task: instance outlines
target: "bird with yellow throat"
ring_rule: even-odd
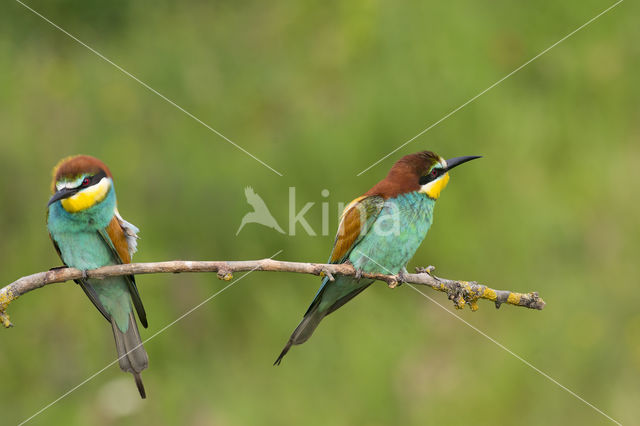
[[[424,239],[432,223],[434,206],[442,191],[450,180],[449,172],[456,167],[480,156],[457,157],[446,160],[431,151],[423,151],[400,158],[392,167],[387,176],[363,195],[355,199],[344,209],[330,258],[328,263],[351,263],[358,273],[397,274],[405,272],[407,263],[413,256]],[[307,341],[323,319],[362,292],[372,283],[373,279],[339,275],[332,282],[327,276],[323,280],[322,285],[298,326],[294,330],[275,363],[279,364],[292,346],[301,344]]]
[[[54,168],[52,190],[53,194],[48,203],[47,226],[53,244],[65,265],[85,271],[108,265],[130,263],[133,254],[137,248],[138,228],[122,218],[117,209],[113,177],[107,166],[95,157],[79,155],[64,159]],[[133,375],[141,397],[145,398],[146,394],[140,373],[148,367],[148,356],[143,346],[134,314],[135,310],[142,325],[147,328],[147,317],[133,275],[100,278],[83,278],[76,280],[90,300],[111,325],[116,345],[120,368]]]

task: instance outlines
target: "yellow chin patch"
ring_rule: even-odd
[[[422,186],[420,192],[424,193],[434,200],[438,199],[442,190],[446,187],[448,183],[450,178],[448,173],[446,173],[434,181],[428,183]]]
[[[104,200],[107,195],[111,185],[110,183],[110,179],[105,177],[97,184],[82,190],[70,197],[61,200],[61,204],[66,211],[70,213],[75,213],[89,208]]]

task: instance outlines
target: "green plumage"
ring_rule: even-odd
[[[350,262],[359,273],[374,273],[394,275],[404,271],[407,263],[413,256],[425,237],[432,223],[435,201],[449,181],[448,171],[459,165],[480,157],[476,156],[457,157],[446,160],[431,151],[424,151],[402,157],[393,166],[386,177],[361,196],[348,205],[343,214],[329,263]],[[279,364],[292,345],[304,343],[312,334],[323,318],[342,306],[368,287],[374,281],[355,277],[339,276],[333,282],[325,277],[321,287],[303,318],[292,334],[275,363]]]
[[[432,223],[435,201],[423,194],[416,191],[385,200],[379,196],[366,197],[360,203],[360,210],[362,227],[359,235],[345,255],[333,263],[342,263],[348,260],[357,270],[367,273],[396,274],[401,271],[413,256],[425,237]],[[275,364],[279,364],[292,345],[304,343],[312,334],[322,319],[342,306],[368,287],[374,281],[369,279],[358,279],[347,276],[336,276],[334,282],[325,277],[319,290],[301,322],[292,334]]]
[[[104,231],[113,217],[115,206],[115,193],[112,187],[109,193],[103,202],[99,203],[83,212],[75,213],[67,213],[58,201],[50,206],[47,224],[51,236],[59,251],[62,259],[66,265],[83,270],[89,270],[108,265],[121,263],[112,252],[109,242],[104,240],[109,238]],[[129,325],[128,316],[131,311],[131,305],[127,283],[125,277],[111,277],[103,280],[91,279],[82,279],[80,284],[88,288],[89,292],[97,294],[97,300],[92,300],[101,312],[109,314],[107,319],[114,318],[118,327],[123,333],[127,332]]]
[[[75,213],[68,213],[58,200],[51,204],[48,211],[47,224],[50,235],[64,263],[69,266],[83,270],[89,270],[104,266],[122,263],[116,250],[106,231],[107,227],[114,217],[116,202],[115,192],[112,186],[103,201],[83,211]],[[133,312],[132,299],[143,326],[147,326],[146,316],[133,276],[120,276],[101,279],[81,279],[76,281],[103,316],[111,323],[119,359],[121,369],[133,374],[142,398],[146,396],[140,374],[148,365],[148,358],[142,344]]]

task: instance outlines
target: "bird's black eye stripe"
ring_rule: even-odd
[[[444,170],[439,168],[434,168],[426,175],[420,177],[419,182],[420,185],[424,185],[436,179],[441,175],[443,174]]]
[[[101,171],[96,174],[92,176],[88,176],[83,179],[81,183],[79,188],[84,188],[97,184],[102,178],[106,177],[106,173],[103,171]]]
[[[102,178],[106,177],[106,173],[104,171],[100,171],[100,172],[91,177],[91,183],[92,185],[98,183]]]

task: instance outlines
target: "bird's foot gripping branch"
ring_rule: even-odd
[[[219,279],[230,280],[235,272],[250,271],[263,271],[301,273],[319,276],[328,276],[331,280],[335,275],[356,276],[356,270],[349,264],[324,264],[278,261],[271,259],[245,261],[173,261],[149,263],[137,263],[113,265],[87,271],[72,268],[56,269],[25,276],[0,289],[0,321],[6,328],[12,325],[6,311],[10,303],[27,292],[50,284],[68,281],[85,277],[102,279],[106,277],[128,275],[162,273],[201,272],[216,272]],[[394,288],[400,283],[423,285],[438,291],[445,292],[456,308],[462,309],[466,304],[474,311],[478,309],[477,300],[486,299],[494,302],[498,308],[503,303],[540,310],[544,308],[545,303],[536,292],[520,293],[503,290],[496,290],[472,281],[462,281],[440,278],[433,275],[433,267],[417,269],[417,274],[402,274],[402,276],[378,274],[362,274],[362,277],[385,282],[389,287]]]

